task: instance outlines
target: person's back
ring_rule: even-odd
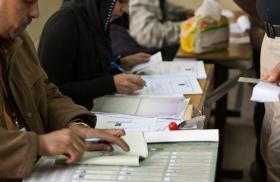
[[[48,75],[50,80],[56,84],[64,94],[69,96],[77,103],[86,106],[90,109],[93,98],[108,94],[113,94],[116,90],[114,84],[113,77],[110,72],[111,65],[110,64],[111,59],[110,52],[107,52],[108,57],[98,57],[93,37],[88,29],[86,20],[77,16],[73,10],[69,8],[63,8],[57,12],[50,18],[46,24],[40,40],[38,54],[42,65]]]
[[[143,81],[139,76],[135,75],[119,74],[113,75],[111,63],[115,61],[112,55],[110,35],[110,23],[112,19],[122,14],[122,8],[114,8],[117,6],[123,6],[121,2],[110,0],[106,1],[92,0],[72,0],[64,3],[62,8],[50,18],[44,28],[39,45],[39,49],[38,53],[43,67],[46,71],[51,81],[58,85],[62,93],[72,98],[74,102],[82,105],[91,110],[94,98],[109,94],[118,93],[127,94],[132,93],[136,90],[143,88]]]
[[[184,20],[193,14],[193,10],[188,10],[181,8],[175,8],[173,4],[169,4],[164,0],[152,0],[154,1],[146,0],[130,0],[129,13],[130,22],[129,26],[129,30],[131,34],[136,40],[140,45],[149,48],[156,48],[161,49],[170,46],[179,45],[180,41],[180,26],[181,22],[177,22],[174,20]],[[176,19],[173,17],[180,17],[181,15],[182,19]],[[177,16],[171,16],[174,12]]]

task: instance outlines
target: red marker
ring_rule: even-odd
[[[173,122],[171,122],[171,124],[170,122],[168,126],[170,131],[177,130],[178,130],[178,126],[177,123]]]

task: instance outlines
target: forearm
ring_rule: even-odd
[[[48,131],[52,131],[60,129],[66,127],[69,123],[70,122],[79,118],[84,122],[92,127],[94,127],[96,123],[96,119],[95,115],[89,112],[85,107],[75,104],[70,98],[63,95],[61,93],[57,88],[56,86],[50,83],[46,85],[47,89],[48,101]]]
[[[180,23],[167,22],[163,23],[161,22],[162,14],[160,8],[159,1],[140,1],[135,0],[130,2],[130,33],[136,40],[141,46],[148,48],[161,48],[164,46],[168,46],[180,43],[179,42],[180,34]]]
[[[179,43],[180,35],[180,23],[168,22],[162,23],[157,16],[157,15],[152,12],[143,9],[143,11],[134,11],[132,19],[130,23],[130,33],[136,40],[141,46],[148,48],[163,48],[161,47],[166,46],[173,45]]]
[[[35,133],[31,132],[10,131],[0,128],[0,179],[15,179],[28,177],[31,175],[32,169],[37,159],[38,155],[38,147],[39,149],[38,137]]]
[[[192,9],[187,9],[181,6],[173,5],[175,4],[171,3],[167,2],[166,9],[166,14],[167,20],[174,21],[182,21],[188,18],[193,15],[194,10]]]

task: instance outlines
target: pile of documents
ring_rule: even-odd
[[[65,157],[61,156],[52,158],[45,157],[40,160],[36,166],[32,177],[24,180],[25,182],[66,181],[149,181],[154,178],[156,179],[152,181],[173,181],[177,179],[177,176],[170,176],[170,170],[183,171],[182,177],[191,181],[195,179],[201,180],[214,179],[215,169],[211,165],[216,163],[218,143],[218,130],[189,130],[169,131],[168,126],[170,122],[174,122],[179,125],[187,116],[191,117],[192,107],[189,106],[189,100],[186,96],[189,94],[202,94],[202,90],[197,79],[206,79],[206,74],[203,62],[199,61],[181,59],[170,62],[162,62],[161,53],[158,53],[152,57],[150,62],[136,66],[130,71],[141,74],[146,83],[146,87],[138,91],[133,95],[108,95],[94,100],[94,106],[92,110],[97,116],[96,128],[103,129],[124,129],[127,134],[121,138],[129,145],[130,151],[126,153],[121,150],[118,146],[113,145],[114,152],[86,152],[81,161],[75,165],[67,166],[64,165]],[[179,145],[177,150],[174,147],[175,142],[188,142],[189,140],[193,146],[196,141],[198,145],[184,150]],[[189,151],[201,147],[202,142],[208,142],[204,151]],[[195,173],[185,174],[189,169],[194,169],[200,171],[198,176],[193,177]],[[202,161],[194,165],[194,157],[197,159],[203,157]],[[203,168],[205,172],[204,176],[201,176],[201,169]],[[166,143],[170,143],[170,149],[166,149]],[[159,143],[165,143],[164,146],[155,146]],[[149,179],[146,179],[147,172],[149,172]],[[209,148],[210,144],[214,146]]]

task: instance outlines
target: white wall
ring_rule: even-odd
[[[44,25],[47,20],[51,14],[57,10],[60,7],[62,0],[39,0],[40,17],[37,19],[33,20],[32,24],[27,28],[27,30],[35,43],[38,43],[39,38]]]

